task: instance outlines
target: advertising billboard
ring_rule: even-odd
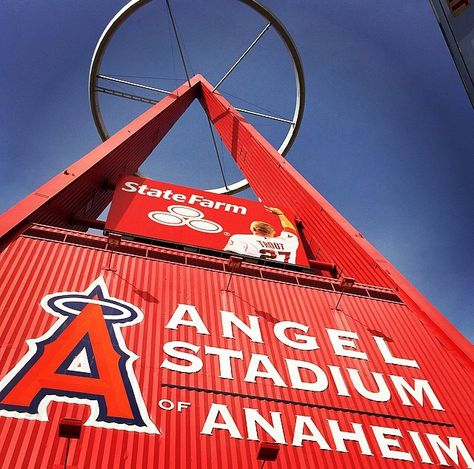
[[[253,201],[142,178],[130,176],[120,178],[116,188],[106,225],[106,230],[116,232],[131,234],[139,237],[166,241],[234,253],[282,263],[309,266],[291,213],[286,207],[269,207]]]

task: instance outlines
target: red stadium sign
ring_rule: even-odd
[[[8,343],[11,332],[17,335],[17,346],[0,356],[0,422],[5,434],[34,431],[41,444],[35,445],[28,467],[56,467],[47,460],[59,463],[62,453],[51,439],[51,429],[65,416],[83,423],[84,442],[107,440],[104,446],[122,457],[133,447],[143,447],[123,466],[116,465],[106,452],[75,450],[76,467],[147,467],[148,460],[160,461],[151,467],[216,467],[217,460],[222,468],[255,467],[259,444],[271,442],[280,449],[275,468],[300,467],[308,460],[314,463],[308,467],[429,467],[435,465],[472,468],[470,407],[471,377],[460,365],[448,366],[450,352],[435,345],[432,336],[403,304],[356,296],[344,297],[344,311],[333,309],[337,293],[243,276],[234,278],[240,295],[220,289],[227,274],[220,271],[196,269],[152,259],[116,254],[120,275],[106,274],[90,281],[91,269],[78,279],[57,275],[61,268],[40,254],[48,240],[20,238],[1,258],[8,265],[15,261],[28,284],[38,282],[29,304],[19,297],[3,311],[0,333],[1,343]],[[102,251],[64,243],[53,243],[49,250],[54,258],[61,253],[68,259],[106,260]],[[3,272],[0,293],[7,298],[11,287]],[[33,242],[30,260],[17,255]],[[208,456],[216,448],[227,448],[228,456]],[[4,437],[0,455],[9,450],[11,439]],[[366,327],[381,322],[386,333]],[[241,466],[234,457],[236,453],[244,460]],[[33,260],[38,271],[28,268]],[[161,280],[150,285],[149,278]]]
[[[269,207],[248,200],[136,177],[128,176],[119,180],[106,225],[106,230],[134,235],[143,238],[154,239],[230,252],[278,262],[308,266],[308,262],[298,236],[294,220],[289,210],[282,207]]]

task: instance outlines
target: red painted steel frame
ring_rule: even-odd
[[[421,294],[326,201],[218,92],[212,92],[212,86],[199,74],[191,79],[191,87],[186,83],[133,121],[108,140],[5,213],[0,219],[0,249],[28,223],[35,222],[55,226],[84,230],[82,226],[74,226],[73,216],[97,217],[113,197],[109,187],[123,173],[134,173],[194,99],[198,98],[251,186],[264,203],[274,206],[283,205],[292,207],[294,216],[303,221],[303,234],[317,261],[334,264],[347,276],[353,277],[360,283],[384,286],[395,289],[412,310],[442,341],[446,347],[456,350],[466,366],[472,367],[474,355],[472,346]]]

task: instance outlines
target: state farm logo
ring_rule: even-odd
[[[197,209],[186,206],[178,205],[172,205],[167,208],[167,211],[153,211],[148,213],[148,217],[153,221],[160,224],[168,226],[181,226],[185,225],[197,231],[213,234],[220,233],[223,228],[218,224],[212,221],[204,219],[204,213]]]

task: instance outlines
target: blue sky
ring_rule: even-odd
[[[266,4],[286,26],[298,47],[306,75],[306,108],[301,130],[287,158],[325,197],[444,314],[472,341],[474,334],[471,296],[474,282],[473,235],[474,113],[427,0],[394,1],[386,0],[266,0]],[[88,70],[94,47],[104,27],[125,2],[115,0],[89,1],[31,0],[0,3],[0,16],[2,72],[0,78],[3,100],[0,115],[0,211],[6,209],[100,143],[90,112],[87,93]],[[171,0],[189,67],[215,83],[262,29],[265,22],[235,0],[203,1]],[[163,0],[148,5],[118,33],[107,54],[102,68],[103,74],[146,77],[133,80],[168,89],[176,88],[184,78]],[[294,93],[291,62],[274,32],[269,31],[220,89],[235,106],[262,109],[290,118]],[[168,135],[142,170],[149,177],[206,189],[221,185],[206,119],[196,103]],[[106,96],[101,101],[108,127],[114,131],[147,108],[143,105]],[[276,146],[284,133],[283,127],[257,118],[249,120]],[[219,142],[227,177],[232,181],[238,180],[238,172]]]

